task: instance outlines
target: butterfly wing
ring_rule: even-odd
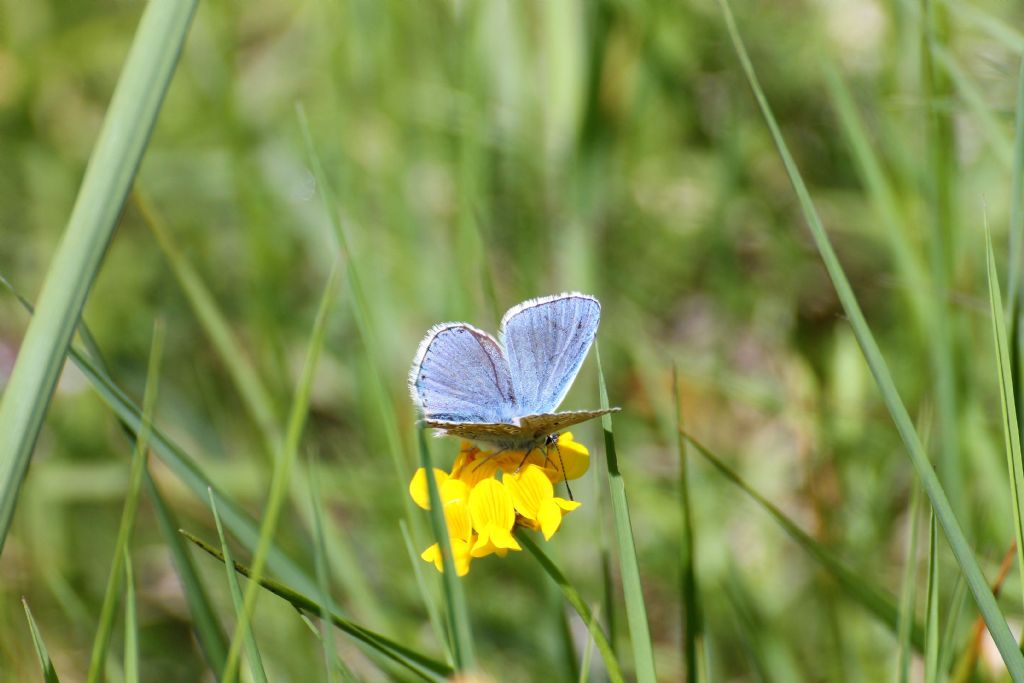
[[[551,413],[534,414],[520,418],[520,427],[524,433],[529,434],[536,438],[543,437],[569,427],[604,415],[613,412],[618,412],[621,408],[613,407],[606,409],[570,411]]]
[[[421,422],[424,427],[443,430],[445,435],[451,435],[474,441],[503,444],[518,443],[525,439],[521,426],[515,424],[507,423],[469,422],[425,419]]]
[[[593,297],[577,293],[571,293],[526,301],[510,310],[503,318],[500,335],[507,356],[515,394],[521,412],[534,415],[553,413],[564,398],[583,362],[595,337],[600,318],[600,303]]]
[[[499,343],[488,334],[465,323],[448,323],[432,327],[421,343],[409,375],[409,385],[412,398],[427,420],[486,423],[511,422],[516,410],[516,399],[507,361]]]

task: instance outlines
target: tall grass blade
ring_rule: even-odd
[[[990,308],[992,322],[1004,439],[1005,452],[1008,470],[1008,480],[1011,496],[1017,553],[1017,566],[1024,587],[1024,461],[1022,455],[1012,368],[998,274],[990,236],[986,225],[986,258]]]
[[[432,681],[444,682],[454,673],[452,668],[344,618],[336,613],[332,613],[330,619],[334,625],[367,647],[399,665]],[[300,592],[268,578],[262,578],[255,583],[288,602],[303,613],[318,617],[323,613],[324,607]],[[222,562],[226,561],[222,552],[206,542],[187,532],[181,531],[185,538],[202,550]],[[235,562],[234,567],[235,571],[246,577],[252,578],[249,568]]]
[[[427,580],[423,570],[424,564],[415,549],[409,528],[405,520],[399,520],[400,529],[419,592],[437,641],[444,650],[446,659],[450,665],[455,663],[436,601],[427,584]]]
[[[308,472],[309,495],[314,527],[314,555],[316,575],[319,589],[319,597],[324,608],[321,614],[322,644],[328,683],[335,681],[339,662],[333,633],[328,629],[329,617],[335,609],[330,587],[329,568],[324,532],[324,511],[319,486],[320,476],[315,458],[310,458]]]
[[[146,6],[84,176],[64,234],[44,280],[36,312],[29,325],[0,403],[0,551],[6,538],[35,443],[82,310],[146,146],[185,39],[198,0],[152,0]]]
[[[124,679],[126,683],[139,683],[139,640],[137,614],[136,595],[131,557],[129,547],[124,547],[125,613],[124,662]]]
[[[611,415],[606,413],[602,418],[609,488],[612,507],[622,583],[637,679],[641,683],[656,682],[655,665],[645,603],[623,479],[618,467]],[[597,361],[601,408],[609,408],[609,403],[599,350],[595,341],[595,354]]]
[[[177,521],[147,471],[144,476],[144,484],[148,498],[152,501],[161,534],[169,551],[187,603],[196,637],[207,663],[212,671],[222,671],[225,663],[228,648],[226,637],[205,588],[200,580],[192,559],[178,530]]]
[[[833,577],[849,598],[865,608],[895,633],[899,633],[900,623],[899,609],[894,598],[864,579],[861,574],[847,566],[823,546],[805,532],[779,509],[760,494],[723,461],[695,438],[687,434],[687,439],[696,450],[729,481],[738,487],[771,516],[793,540]],[[923,648],[924,639],[922,628],[916,624],[911,627],[911,641],[918,650]]]
[[[29,607],[26,599],[22,597],[22,602],[28,622],[32,638],[43,676],[44,683],[59,683],[59,679],[49,655],[40,631],[36,623]]]
[[[248,627],[258,593],[259,581],[262,577],[289,485],[291,473],[294,468],[307,415],[311,390],[318,359],[324,343],[328,314],[333,306],[337,289],[338,264],[336,263],[331,272],[324,290],[312,331],[304,364],[295,393],[281,454],[275,461],[268,498],[263,511],[263,518],[252,566],[252,580],[247,587],[242,608],[232,638],[222,679],[223,683],[232,683],[237,675],[243,635]]]
[[[815,242],[863,353],[933,508],[978,606],[1014,681],[1024,681],[1024,659],[983,575],[942,486],[930,463],[905,407],[900,398],[889,370],[866,321],[802,178],[791,155],[753,69],[727,0],[719,0],[733,44],[801,205]]]
[[[952,683],[967,683],[974,680],[976,666],[980,656],[986,631],[984,621],[979,617],[973,626],[971,636],[949,678]],[[961,610],[965,591],[961,586],[963,581],[958,581],[953,598],[942,643],[940,668],[944,671],[950,670],[950,663],[956,649],[953,641],[956,634],[955,626]],[[1017,545],[1015,541],[1005,554],[996,578],[992,584],[993,593],[998,597],[1012,568],[1017,551]]]
[[[591,610],[591,619],[586,625],[588,630],[588,637],[585,644],[581,659],[579,675],[577,679],[579,683],[587,683],[590,679],[590,671],[594,648],[595,640],[593,636],[589,634],[594,629],[599,617],[600,603],[595,603]]]
[[[146,461],[159,380],[159,370],[163,352],[164,326],[158,322],[154,327],[143,405],[142,425],[131,461],[128,488],[116,540],[111,569],[109,573],[97,628],[94,638],[87,680],[91,683],[100,681],[105,665],[108,646],[117,602],[119,598],[124,574],[123,564],[133,531],[143,478],[146,468]]]
[[[282,435],[272,395],[243,345],[232,329],[230,322],[201,276],[181,251],[158,212],[139,191],[133,195],[139,210],[164,253],[197,319],[225,367],[250,418],[258,428],[270,461],[279,455]],[[365,568],[358,563],[343,536],[331,533],[333,543],[327,547],[332,566],[336,568],[335,577],[341,582],[345,594],[351,597],[353,609],[374,624],[386,623],[386,617],[365,577]],[[311,482],[302,481],[307,474],[301,469],[291,481],[290,494],[295,507],[307,529],[312,533],[315,522],[305,499]],[[330,531],[329,520],[320,520],[325,523],[325,533]]]
[[[899,603],[898,626],[897,632],[899,644],[897,671],[897,682],[906,683],[909,679],[911,658],[913,653],[912,633],[916,620],[915,614],[918,556],[918,540],[921,498],[921,488],[915,484],[913,488],[908,514],[910,518],[910,524],[904,572]]]
[[[1020,287],[1024,262],[1024,58],[1022,58],[1018,73],[1017,93],[1013,150],[1013,158],[1010,194],[1011,200],[1009,234],[1009,268],[1007,278],[1007,291],[1006,314],[1013,324],[1012,328],[1019,335],[1019,309]],[[1019,359],[1020,349],[1017,343],[1010,345]]]
[[[236,573],[233,568],[234,563],[217,508],[216,501],[211,489],[209,495],[210,504],[225,561],[224,565],[236,619],[240,619],[243,609],[243,597],[238,582]],[[243,635],[252,678],[258,683],[267,683],[267,676],[262,662],[262,658],[251,626],[247,625]]]
[[[594,616],[575,588],[550,559],[532,539],[528,533],[517,531],[516,538],[526,550],[530,552],[553,581],[559,586],[566,600],[575,610],[587,625],[592,638],[605,663],[609,678],[612,683],[622,683],[624,680],[618,660],[611,648],[610,642]]]
[[[925,651],[925,683],[936,683],[939,676],[939,573],[938,550],[938,536],[935,513],[929,515],[929,538],[928,571],[926,606]]]
[[[439,490],[435,477],[430,474],[433,470],[432,458],[426,441],[425,430],[421,427],[418,431],[418,442],[421,465],[427,473],[428,490],[430,505],[429,513],[433,535],[441,551],[443,564],[442,581],[443,594],[447,611],[447,625],[450,636],[450,645],[456,669],[460,671],[475,669],[475,656],[468,608],[460,579],[456,574],[450,539]]]
[[[698,673],[698,654],[703,636],[703,619],[695,568],[696,546],[690,497],[689,466],[679,388],[678,368],[673,367],[673,390],[677,422],[677,446],[679,457],[679,476],[680,504],[682,520],[681,565],[681,588],[683,613],[681,618],[683,626],[683,655],[687,681],[694,683],[699,680]]]

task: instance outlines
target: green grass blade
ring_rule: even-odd
[[[191,614],[197,640],[206,659],[212,670],[222,671],[227,651],[226,638],[196,571],[191,556],[187,553],[172,512],[155,486],[149,473],[144,471],[144,482],[148,497],[153,501],[158,525],[171,554]],[[97,369],[105,375],[109,374],[102,354],[86,324],[82,322],[78,330]],[[30,302],[17,291],[9,281],[0,274],[0,284],[8,290],[30,314],[35,310]],[[119,416],[123,430],[128,437],[134,452],[137,437],[130,426]],[[160,451],[160,435],[150,440],[154,442],[154,450]],[[76,360],[76,349],[71,349],[72,360]],[[141,411],[135,410],[141,416]]]
[[[727,0],[719,0],[731,39],[799,200],[817,247],[889,412],[893,419],[936,515],[996,644],[1014,680],[1024,681],[1024,659],[984,577],[941,484],[930,463],[908,413],[900,398],[888,367],[865,319],[807,189],[779,129],[771,109],[756,77]]]
[[[210,506],[214,518],[223,555],[225,559],[225,571],[236,618],[240,618],[243,610],[243,598],[236,574],[233,568],[234,564],[227,541],[212,490],[209,490],[209,497]],[[247,624],[243,635],[247,656],[250,666],[250,672],[254,680],[258,683],[267,683],[268,679],[262,663],[262,658],[251,626]]]
[[[124,550],[125,610],[124,668],[124,677],[125,683],[139,683],[139,642],[137,616],[136,595],[130,549],[126,546]]]
[[[898,626],[897,632],[899,645],[897,664],[897,682],[906,683],[909,679],[910,663],[913,652],[912,634],[916,619],[915,614],[918,558],[918,529],[920,516],[921,494],[921,487],[914,485],[908,513],[910,520],[910,524],[904,572],[899,603]]]
[[[1018,567],[1023,587],[1024,585],[1024,460],[1022,456],[1015,393],[1004,312],[997,270],[990,236],[986,226],[986,257],[990,307],[993,331],[1005,449],[1016,539]]]
[[[831,575],[850,598],[874,615],[895,633],[899,632],[899,611],[895,599],[864,579],[859,572],[851,569],[805,532],[778,508],[761,495],[709,449],[691,436],[687,435],[687,440],[716,470],[745,493],[774,519],[790,537]],[[911,627],[911,642],[920,650],[924,644],[923,632],[918,624]]]
[[[655,665],[645,603],[623,479],[618,468],[611,416],[607,414],[602,417],[608,478],[623,589],[637,679],[641,683],[656,682]],[[598,348],[595,341],[595,354],[597,360],[601,408],[609,408],[609,402]]]
[[[44,280],[36,312],[29,325],[0,403],[0,550],[5,541],[35,443],[82,310],[146,146],[183,45],[198,0],[152,0],[146,6],[86,171],[66,228]]]
[[[44,683],[59,683],[59,679],[54,668],[41,634],[29,607],[26,599],[22,598],[23,605],[36,652],[43,676]]]
[[[1024,58],[1022,58],[1018,73],[1017,93],[1011,186],[1011,200],[1009,234],[1009,268],[1007,278],[1007,299],[1006,314],[1011,321],[1015,321],[1014,329],[1019,331],[1020,325],[1017,320],[1019,305],[1020,282],[1024,265]],[[1010,345],[1019,353],[1017,345]]]
[[[158,322],[154,327],[143,405],[142,425],[130,465],[129,485],[117,535],[111,569],[109,573],[97,628],[94,638],[87,680],[91,683],[100,682],[104,670],[108,646],[117,602],[119,598],[123,581],[123,563],[131,538],[140,495],[141,486],[146,468],[146,461],[159,380],[159,370],[163,352],[164,334],[163,325]]]
[[[453,664],[454,660],[446,637],[442,619],[434,597],[429,588],[423,571],[424,564],[416,550],[407,524],[405,520],[399,520],[400,529],[420,595],[436,638],[439,645],[444,649],[446,658],[449,664]]]
[[[926,610],[925,647],[925,683],[934,683],[939,679],[939,569],[938,554],[938,534],[935,514],[931,513],[929,524],[929,544]]]
[[[314,526],[314,554],[316,574],[319,590],[319,597],[324,608],[321,617],[322,633],[321,638],[328,682],[333,683],[339,662],[333,634],[328,630],[329,616],[335,609],[330,587],[329,566],[324,535],[324,514],[319,485],[320,480],[316,460],[310,457],[308,477],[310,504]]]
[[[475,669],[475,656],[468,610],[462,585],[460,579],[456,574],[443,506],[435,476],[426,476],[430,505],[429,516],[434,537],[441,550],[443,563],[442,584],[447,612],[447,624],[451,638],[451,649],[456,669],[460,671]],[[428,474],[434,471],[430,452],[426,442],[425,429],[418,430],[418,444],[420,453],[421,465]]]
[[[598,628],[597,621],[599,617],[600,603],[596,603],[591,610],[591,619],[586,624],[588,631],[588,637],[585,644],[581,660],[579,675],[577,679],[579,683],[587,683],[590,679],[590,671],[595,642],[592,632],[594,628]]]
[[[549,576],[561,589],[566,600],[577,612],[587,626],[595,644],[601,654],[608,672],[608,676],[612,683],[622,683],[624,680],[619,663],[604,632],[574,586],[568,580],[532,539],[528,533],[522,532],[517,532],[516,537],[525,549],[530,552]]]
[[[222,679],[223,683],[232,683],[237,675],[242,642],[252,614],[259,586],[288,489],[291,473],[294,468],[308,411],[308,406],[317,362],[324,343],[328,314],[333,306],[337,289],[338,265],[334,265],[325,287],[311,334],[303,367],[296,390],[290,413],[281,455],[275,460],[267,502],[264,508],[260,534],[252,564],[252,580],[246,589],[243,607],[235,627]]]
[[[144,478],[147,496],[152,501],[161,535],[169,551],[187,603],[196,637],[207,663],[212,671],[222,671],[226,660],[228,646],[225,634],[218,619],[216,611],[199,577],[191,557],[178,530],[177,521],[147,471]]]
[[[679,455],[679,482],[682,523],[681,556],[681,588],[683,613],[681,619],[683,626],[683,655],[687,681],[695,682],[699,680],[698,673],[698,654],[703,636],[703,619],[695,567],[696,559],[696,546],[690,497],[689,468],[681,401],[680,403],[678,370],[673,367],[673,391],[677,421],[677,447]]]
[[[141,193],[135,192],[134,197],[139,210],[165,255],[192,310],[225,368],[249,417],[258,428],[270,461],[279,454],[282,436],[272,395],[244,347],[233,330],[230,322],[201,276],[181,251],[158,212]],[[342,535],[334,533],[328,549],[331,565],[336,568],[334,576],[342,585],[343,593],[351,597],[353,610],[374,625],[387,623],[386,615],[365,577],[365,569],[357,560]],[[290,495],[305,526],[312,533],[315,524],[305,498],[311,483],[302,481],[307,474],[301,469],[291,481]],[[329,520],[320,520],[325,523],[325,533],[330,531]]]
[[[334,625],[366,646],[397,664],[430,680],[440,682],[445,681],[454,673],[451,667],[428,657],[342,617],[336,613],[331,613],[331,620]],[[318,616],[324,612],[323,606],[298,591],[271,579],[260,578],[258,584],[305,613]],[[211,545],[187,532],[180,531],[186,538],[200,549],[223,563],[225,559],[222,553]],[[236,562],[234,562],[235,571],[251,579],[250,569]]]

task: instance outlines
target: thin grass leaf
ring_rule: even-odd
[[[753,69],[727,0],[719,0],[730,36],[750,85],[779,152],[787,173],[797,195],[817,247],[886,405],[901,437],[956,559],[964,574],[972,593],[1014,681],[1024,681],[1024,659],[983,575],[942,486],[933,470],[907,411],[900,398],[892,377],[822,224],[807,188],[791,155]]]
[[[1018,565],[1022,586],[1024,586],[1024,460],[1022,456],[1014,385],[1002,299],[995,259],[986,220],[986,257],[989,297],[992,322],[1004,439],[1005,452],[1008,470],[1008,479],[1011,495]]]
[[[516,531],[516,538],[526,550],[530,552],[549,576],[560,588],[567,602],[572,606],[587,625],[592,638],[605,663],[609,678],[612,683],[622,683],[624,680],[618,660],[611,648],[608,638],[583,600],[576,589],[526,532]]]
[[[243,598],[233,566],[234,564],[227,541],[212,490],[209,490],[209,501],[225,561],[224,566],[230,593],[237,620],[243,612]],[[257,683],[267,683],[268,679],[262,662],[262,658],[251,626],[247,625],[243,635],[251,675]]]
[[[401,666],[430,680],[440,683],[447,680],[454,673],[452,668],[344,618],[336,613],[331,613],[331,622],[341,630],[372,650]],[[260,578],[257,584],[288,602],[296,608],[307,614],[317,617],[324,612],[323,606],[299,592],[283,584],[267,578]],[[181,534],[200,549],[222,562],[226,561],[221,551],[188,532],[181,530]],[[234,566],[235,571],[251,579],[250,569],[236,562]]]
[[[976,666],[980,656],[985,632],[985,622],[979,617],[973,626],[971,636],[949,678],[952,683],[967,683],[974,680]],[[941,670],[945,671],[949,670],[955,648],[953,641],[956,633],[955,626],[962,607],[964,590],[961,586],[963,582],[958,579],[941,647]],[[1017,543],[1013,542],[1005,554],[996,578],[992,585],[993,593],[998,597],[1014,562],[1017,552]]]
[[[594,650],[595,640],[591,633],[594,628],[600,628],[596,626],[598,622],[600,610],[600,603],[595,603],[591,610],[591,620],[585,624],[588,630],[588,637],[586,641],[582,655],[578,679],[578,683],[586,683],[590,678],[590,668]]]
[[[59,683],[59,679],[54,668],[41,634],[29,607],[26,599],[22,597],[22,602],[28,622],[32,638],[43,676],[44,683]]]
[[[326,334],[326,323],[337,292],[338,263],[335,263],[324,290],[311,334],[303,367],[296,389],[281,454],[275,461],[268,498],[264,508],[260,534],[252,564],[252,580],[246,590],[242,609],[235,628],[222,678],[223,683],[233,683],[237,674],[244,632],[247,628],[254,608],[259,586],[271,547],[273,537],[288,489],[291,473],[294,468],[307,415],[310,395],[316,367]]]
[[[635,545],[623,479],[618,468],[611,413],[602,416],[608,479],[618,550],[620,571],[637,679],[641,683],[656,682],[655,664]],[[595,353],[597,361],[601,408],[608,409],[609,403],[599,349],[595,341]]]
[[[323,530],[323,521],[324,513],[319,486],[320,478],[315,458],[309,458],[309,468],[307,480],[309,489],[310,505],[314,522],[314,554],[316,574],[319,590],[319,597],[324,609],[320,616],[323,632],[321,638],[328,683],[334,683],[339,661],[333,634],[328,630],[329,616],[335,609],[330,587],[329,568]]]
[[[164,326],[158,321],[154,326],[143,404],[142,425],[131,462],[128,489],[119,525],[111,568],[107,582],[97,628],[94,638],[87,679],[89,683],[96,683],[101,680],[106,661],[107,651],[117,602],[120,596],[124,572],[123,563],[133,530],[140,494],[141,486],[146,468],[146,461],[159,380],[159,370],[163,352]]]
[[[137,617],[136,595],[130,549],[126,546],[124,550],[125,610],[124,665],[124,678],[126,683],[139,683],[139,641]]]
[[[806,533],[778,508],[760,494],[723,461],[705,446],[690,435],[685,436],[693,447],[729,481],[738,487],[771,516],[793,540],[833,577],[848,597],[874,615],[895,633],[899,633],[899,611],[895,599],[884,591],[865,580],[860,573],[848,567],[826,548]],[[919,651],[924,646],[924,634],[919,624],[911,626],[911,641]]]
[[[925,666],[925,683],[936,683],[939,675],[939,570],[938,553],[938,534],[935,513],[929,516],[929,538],[928,571],[926,606],[925,648],[924,656]]]
[[[444,650],[446,661],[452,666],[454,661],[438,608],[434,596],[428,587],[426,578],[423,571],[424,563],[415,549],[409,529],[405,520],[399,520],[400,529],[420,595],[439,646]]]
[[[475,657],[469,613],[460,579],[456,574],[450,539],[439,489],[433,473],[432,458],[426,442],[425,429],[421,428],[418,431],[418,442],[420,454],[421,466],[428,475],[426,477],[430,504],[429,515],[434,538],[441,550],[443,571],[441,579],[447,614],[447,625],[450,636],[450,645],[456,670],[463,671],[475,669]]]
[[[1024,58],[1022,58],[1018,73],[1017,94],[1013,148],[1013,158],[1010,194],[1011,198],[1009,233],[1009,266],[1007,278],[1007,287],[1008,295],[1005,309],[1007,317],[1013,324],[1012,331],[1019,336],[1019,302],[1020,282],[1024,265]],[[1020,359],[1019,339],[1011,337],[1011,347]]]
[[[687,681],[694,682],[698,681],[698,653],[703,635],[703,624],[702,609],[696,575],[696,546],[690,497],[689,468],[681,401],[680,402],[678,369],[673,366],[673,393],[677,422],[677,446],[679,457],[679,475],[680,507],[682,519],[681,559],[681,589],[683,613],[681,619],[683,626],[683,655]]]
[[[123,204],[141,160],[188,31],[197,0],[152,0],[146,7],[116,87],[64,233],[45,277],[37,308],[27,330],[0,402],[0,551],[6,539],[30,458],[81,312],[117,222]]]
[[[280,451],[282,436],[272,395],[234,331],[229,320],[199,273],[181,251],[160,215],[142,193],[134,192],[133,197],[140,212],[164,253],[191,308],[225,368],[249,417],[259,429],[268,458],[272,461]],[[333,542],[328,547],[330,564],[337,568],[333,576],[341,583],[344,594],[350,596],[354,611],[374,625],[384,624],[389,621],[365,575],[365,567],[357,561],[344,536],[337,533],[330,533]],[[305,498],[311,482],[304,481],[306,471],[300,470],[290,481],[290,493],[293,504],[307,530],[312,534],[314,522]],[[333,531],[329,520],[321,520],[325,525],[325,534]]]
[[[942,4],[956,14],[957,18],[980,28],[1005,46],[1017,52],[1024,50],[1024,34],[1012,25],[1000,19],[986,11],[974,3],[969,3],[962,0],[941,0]]]
[[[330,631],[323,628],[329,621],[329,615],[325,618],[319,619],[320,627],[315,624],[312,619],[300,610],[296,608],[296,612],[301,620],[318,640],[323,640],[324,637],[329,637]],[[353,682],[358,680],[348,667],[339,658],[334,661],[334,669],[328,672],[328,676],[329,680],[334,680],[336,676],[340,676],[341,680],[345,683]],[[391,666],[391,662],[386,662],[386,666]],[[387,667],[383,668],[388,671]]]
[[[149,498],[153,501],[159,528],[172,555],[175,568],[180,580],[195,630],[196,637],[205,658],[211,669],[215,671],[222,670],[226,657],[227,645],[225,636],[192,561],[177,530],[179,526],[147,470],[144,473],[144,483]],[[103,355],[88,327],[83,320],[79,326],[79,333],[96,367],[105,375],[109,374]],[[0,273],[0,284],[9,291],[30,314],[34,312],[32,304],[16,290],[4,276]],[[122,428],[128,438],[134,453],[137,437],[130,426],[119,417]],[[73,359],[80,354],[72,347],[71,354]]]
[[[921,488],[914,484],[908,513],[910,520],[910,526],[904,572],[899,603],[898,626],[897,633],[899,645],[897,667],[897,682],[905,683],[909,680],[910,662],[913,653],[912,632],[916,621],[915,614],[918,556],[918,531],[921,501]]]
[[[173,563],[183,591],[197,640],[209,667],[213,671],[222,671],[225,663],[228,647],[226,637],[205,589],[199,577],[191,557],[178,530],[179,526],[172,512],[147,471],[144,476],[144,484],[148,498],[152,501],[159,527],[166,546],[170,551]]]

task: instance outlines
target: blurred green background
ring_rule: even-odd
[[[460,319],[494,331],[504,309],[526,298],[569,290],[593,293],[604,303],[599,343],[612,402],[625,408],[615,422],[661,679],[681,680],[680,514],[672,368],[677,366],[685,427],[866,580],[898,595],[905,564],[913,472],[851,334],[713,2],[620,0],[336,0],[225,2],[202,2],[136,184],[152,215],[130,200],[84,314],[118,382],[140,403],[150,340],[157,317],[168,329],[157,420],[231,496],[258,517],[270,478],[269,456],[229,374],[186,297],[150,224],[157,220],[208,288],[268,388],[282,429],[322,287],[337,252],[305,149],[296,107],[302,105],[346,230],[378,339],[371,350],[360,339],[347,284],[332,311],[301,459],[318,458],[333,544],[347,552],[366,591],[350,595],[336,576],[337,601],[354,619],[423,650],[438,653],[398,525],[417,457],[405,376],[418,342],[431,323]],[[1005,2],[737,1],[735,11],[760,77],[912,415],[919,416],[947,490],[990,579],[1013,539],[985,279],[983,226],[987,217],[1005,279],[1013,123],[1024,11]],[[0,5],[0,272],[33,300],[62,231],[143,3],[4,0]],[[698,572],[712,680],[887,680],[896,668],[897,637],[854,602],[743,493],[696,456],[690,459]],[[32,681],[39,675],[19,600],[28,597],[63,680],[83,680],[127,481],[130,448],[113,416],[73,367],[64,373],[42,433],[0,567],[0,678]],[[465,581],[482,667],[501,681],[567,676],[559,647],[560,597],[529,557],[522,553],[477,561]],[[174,568],[145,496],[134,540],[145,681],[212,680],[194,638]],[[593,471],[573,491],[583,504],[547,549],[591,605],[601,602],[609,514]],[[264,595],[256,613],[256,634],[273,680],[320,680],[309,669],[321,646],[286,604]],[[185,528],[215,540],[210,511],[153,458],[150,469]],[[958,598],[956,566],[943,545],[942,616],[958,652],[968,641],[975,606]],[[0,383],[9,371],[29,319],[13,297],[0,295]],[[299,514],[290,508],[276,538],[302,566],[312,569],[311,541]],[[220,565],[195,557],[228,627],[234,620]],[[597,406],[596,362],[590,358],[563,407]],[[369,681],[385,677],[350,641],[338,636],[346,663]],[[387,419],[399,424],[406,470],[400,479],[387,452]],[[1000,604],[1019,628],[1021,589],[1012,572]],[[597,454],[603,449],[599,427],[588,423],[573,432]],[[623,659],[630,659],[621,604],[611,614]],[[434,440],[434,458],[449,464],[458,444]],[[376,374],[384,381],[388,419],[371,396]],[[922,39],[925,10],[937,21],[933,44]]]

